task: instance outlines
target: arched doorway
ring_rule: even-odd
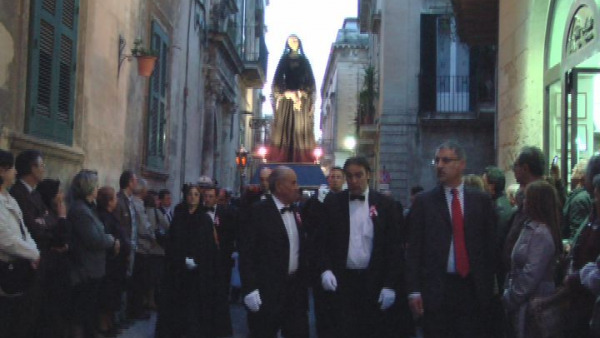
[[[545,55],[545,70],[544,74],[545,94],[545,144],[550,160],[557,159],[561,166],[563,182],[569,182],[571,170],[579,160],[588,158],[600,151],[600,41],[598,37],[600,31],[597,24],[599,16],[597,0],[554,0],[550,9]]]

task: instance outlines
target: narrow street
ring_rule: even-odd
[[[135,324],[121,333],[118,337],[125,338],[150,338],[154,337],[154,331],[156,320],[156,314],[154,311],[151,318],[147,320],[142,320],[135,322]],[[241,304],[231,304],[230,308],[234,333],[233,338],[241,338],[248,337],[248,330],[246,322],[246,311]],[[313,338],[317,337],[315,330],[314,319],[314,314],[312,310],[312,296],[311,299],[311,310],[309,314],[310,328],[310,337]]]

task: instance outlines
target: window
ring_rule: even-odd
[[[162,171],[165,165],[166,119],[167,93],[167,61],[169,40],[166,33],[155,20],[152,24],[151,48],[158,52],[158,59],[153,73],[150,78],[150,88],[148,118],[147,163],[149,169]]]
[[[77,35],[79,0],[33,0],[32,4],[29,57],[26,132],[39,137],[70,145],[72,143],[77,45]]]
[[[454,18],[448,15],[422,14],[421,19],[421,55],[420,94],[421,110],[443,112],[466,112],[470,110],[470,94],[471,90],[470,81],[470,50],[468,46],[460,41],[456,31],[456,24]]]

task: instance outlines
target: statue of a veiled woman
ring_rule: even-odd
[[[285,49],[276,69],[272,85],[272,93],[274,120],[271,135],[271,145],[269,159],[273,162],[313,162],[314,158],[312,152],[315,147],[315,142],[313,129],[314,121],[314,107],[316,86],[311,66],[303,51],[300,39],[295,35],[290,35],[287,39]]]

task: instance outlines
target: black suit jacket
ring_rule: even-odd
[[[285,285],[288,275],[289,253],[289,240],[283,220],[272,197],[268,198],[253,205],[247,221],[242,223],[239,247],[240,256],[240,272],[243,293],[246,294],[258,289],[263,301],[277,301],[281,288]],[[294,214],[299,237],[300,250],[298,264],[297,277],[304,281],[306,273],[305,234],[302,224],[298,222],[299,212],[295,211]]]
[[[371,217],[374,228],[373,244],[370,261],[367,270],[368,291],[373,296],[377,297],[382,287],[386,287],[398,290],[401,284],[402,266],[401,239],[399,238],[398,223],[399,216],[392,199],[377,192],[370,190],[368,198],[369,206],[373,213]],[[349,190],[345,190],[336,194],[329,194],[324,201],[323,223],[319,226],[317,244],[322,249],[319,261],[320,273],[330,269],[338,279],[342,276],[340,272],[346,268],[350,231],[349,208]]]
[[[442,186],[438,186],[432,190],[418,194],[412,206],[409,218],[410,237],[407,249],[407,266],[406,279],[409,293],[421,292],[425,310],[435,311],[440,309],[445,289],[445,276],[447,272],[447,264],[453,230],[449,211]],[[478,299],[481,305],[487,305],[493,294],[493,283],[494,269],[496,265],[494,255],[494,238],[496,219],[495,212],[489,194],[464,187],[464,223],[465,239],[470,265],[470,274],[474,282]]]
[[[50,246],[53,236],[52,230],[56,226],[57,222],[49,213],[47,208],[43,201],[39,192],[35,189],[30,193],[21,180],[17,180],[10,190],[10,194],[14,197],[22,211],[24,222],[32,237],[40,249],[45,252]]]
[[[231,256],[235,249],[235,244],[237,229],[237,221],[235,212],[232,208],[221,205],[216,205],[216,210],[214,223],[213,223],[219,238],[219,249],[221,260],[227,267],[231,268],[233,263]]]

